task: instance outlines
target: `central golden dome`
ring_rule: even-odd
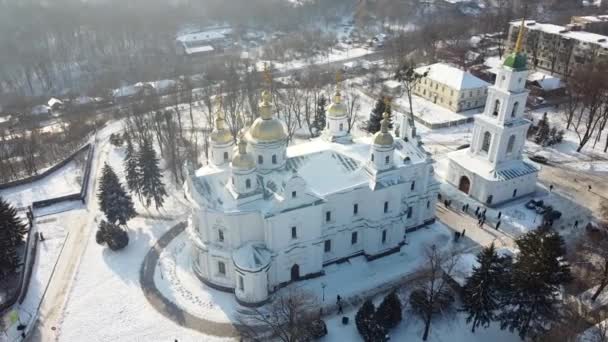
[[[265,90],[262,96],[262,102],[259,107],[260,111],[260,117],[255,120],[248,131],[248,139],[258,141],[265,141],[263,142],[283,140],[287,138],[287,135],[285,127],[281,121],[273,117],[272,112],[272,107],[270,101],[271,94]]]
[[[327,115],[328,117],[337,118],[342,118],[347,115],[347,110],[346,106],[342,103],[341,95],[339,91],[336,91],[333,98],[332,103],[328,106],[327,111]]]
[[[272,141],[283,140],[287,138],[287,134],[284,127],[283,123],[279,120],[274,118],[266,119],[261,118],[257,118],[250,127],[248,131],[249,136],[253,139],[260,141]]]

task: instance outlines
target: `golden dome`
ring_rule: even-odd
[[[222,114],[220,109],[217,110],[215,122],[215,127],[210,135],[210,139],[213,143],[218,144],[228,144],[233,142],[233,138],[229,130],[225,126],[225,120]]]
[[[238,144],[238,153],[233,156],[231,164],[232,168],[243,170],[249,170],[254,169],[256,165],[254,159],[251,154],[247,153],[246,148],[247,144],[243,136],[240,136]]]
[[[251,126],[248,131],[249,136],[253,139],[260,141],[270,141],[283,140],[287,138],[287,134],[285,128],[283,124],[280,120],[273,118],[268,119],[264,119],[260,117],[255,120]]]
[[[328,107],[327,110],[327,115],[328,117],[337,118],[342,118],[347,115],[347,110],[346,106],[342,103],[341,99],[341,95],[339,90],[337,90],[334,95],[332,102]]]
[[[383,115],[383,119],[381,123],[381,130],[374,135],[373,140],[373,144],[377,145],[388,146],[392,146],[394,142],[394,138],[389,132],[388,128],[389,122],[388,123],[389,115],[386,111]]]
[[[258,141],[272,141],[283,140],[287,138],[287,134],[283,123],[279,120],[273,117],[272,112],[272,106],[270,102],[271,94],[265,90],[262,94],[262,101],[259,107],[260,113],[260,117],[256,119],[248,130],[248,134],[251,139]]]

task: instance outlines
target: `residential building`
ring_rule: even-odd
[[[490,84],[459,68],[443,63],[438,63],[427,66],[419,67],[415,71],[420,74],[427,74],[418,83],[414,90],[415,94],[430,101],[454,112],[459,112],[481,107],[485,105],[487,94],[487,89]]]

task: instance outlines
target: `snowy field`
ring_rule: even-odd
[[[2,190],[0,190],[0,195],[15,207],[20,208],[29,206],[32,202],[66,195],[79,192],[81,188],[81,184],[84,162],[71,161],[63,167],[57,170],[49,175],[38,181]]]

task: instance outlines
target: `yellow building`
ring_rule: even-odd
[[[443,63],[438,63],[427,66],[420,67],[415,70],[418,74],[427,74],[417,85],[414,89],[414,94],[455,112],[459,112],[481,107],[485,105],[487,94],[487,89],[490,84],[459,68]]]

